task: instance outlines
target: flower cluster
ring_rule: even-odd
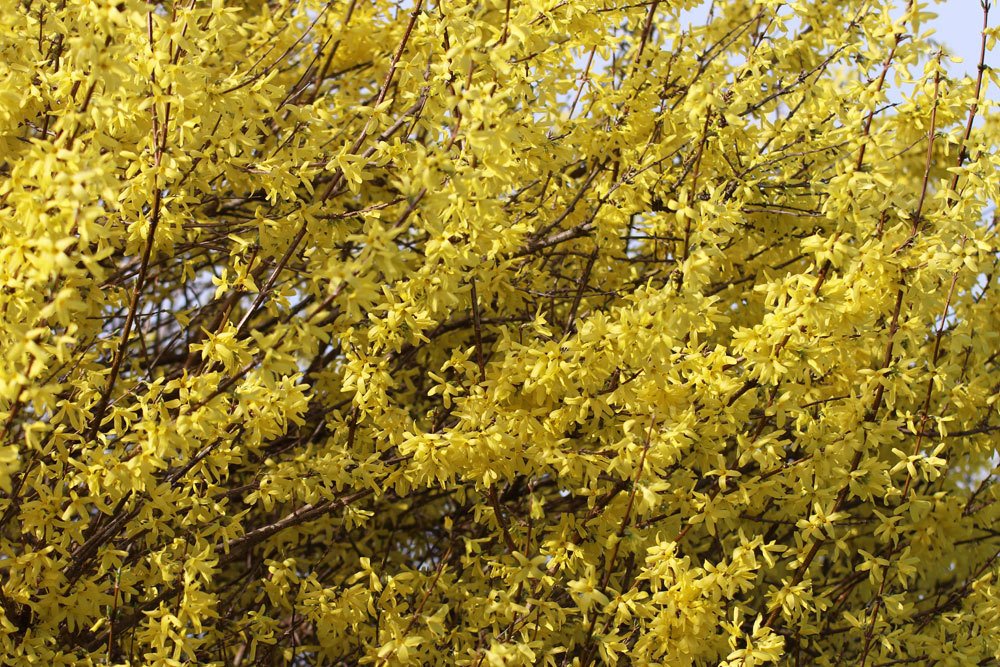
[[[22,0],[4,3],[0,32],[0,592],[0,663],[15,665],[727,665],[974,665],[1000,660],[1000,469],[999,130],[989,0],[974,33],[983,53],[972,76],[956,77],[926,28],[927,2],[880,0],[678,0],[242,0]]]

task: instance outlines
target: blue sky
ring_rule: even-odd
[[[951,70],[956,74],[967,74],[975,77],[975,69],[978,62],[980,43],[980,33],[982,25],[982,10],[979,0],[946,0],[936,5],[932,5],[930,9],[939,15],[929,24],[937,30],[933,38],[940,42],[950,52],[965,59],[963,63],[951,65]],[[990,13],[990,26],[997,26],[1000,7],[995,1]],[[987,64],[1000,65],[996,58],[991,64],[987,53]]]

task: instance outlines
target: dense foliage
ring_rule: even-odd
[[[357,664],[976,665],[1000,660],[1000,488],[995,458],[1000,427],[1000,254],[996,208],[1000,192],[1000,131],[988,1],[971,34],[984,58],[960,78],[926,30],[929,6],[873,0],[724,0],[713,3],[610,0],[269,0],[225,1],[7,0],[0,28],[0,458],[0,663],[14,665],[352,665]]]

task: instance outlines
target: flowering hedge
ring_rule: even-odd
[[[764,665],[979,665],[1000,660],[1000,485],[996,485],[1000,384],[997,215],[1000,130],[988,0],[981,26],[969,26],[983,57],[959,78],[927,30],[928,4],[865,0],[729,0],[711,3],[610,0],[250,0],[244,1],[24,0],[5,3],[0,33],[0,407],[0,663],[15,665]]]

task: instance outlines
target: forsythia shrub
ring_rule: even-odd
[[[0,597],[0,663],[7,665],[820,665],[987,665],[1000,659],[1000,493],[995,456],[1000,435],[999,114],[990,96],[1000,79],[987,63],[998,34],[984,1],[982,24],[968,28],[984,54],[972,76],[954,77],[927,29],[928,4],[865,0],[724,0],[697,8],[694,0],[338,0],[177,0],[6,0],[0,22]]]

